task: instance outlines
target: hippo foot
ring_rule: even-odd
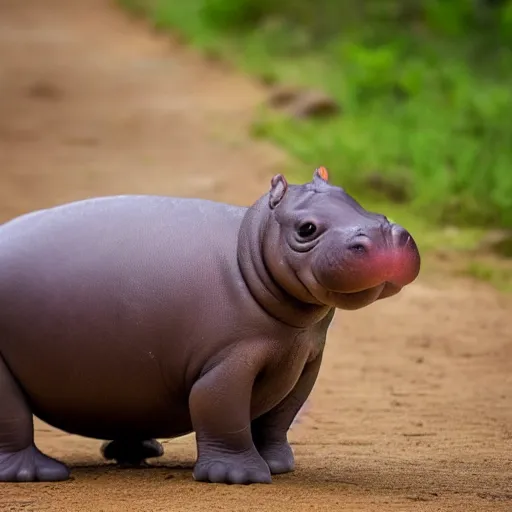
[[[108,460],[114,460],[122,467],[143,467],[147,466],[145,459],[159,457],[163,455],[164,451],[163,447],[157,440],[151,439],[149,440],[137,441],[116,440],[102,444],[101,450],[103,457]]]
[[[295,465],[293,452],[288,442],[280,442],[270,443],[257,447],[260,454],[266,462],[272,474],[280,474],[290,472],[294,470]]]
[[[52,458],[45,455],[36,448],[33,444],[27,448],[16,452],[6,453],[0,453],[0,482],[41,482],[60,481],[67,480],[70,475],[69,469],[63,464]]]
[[[262,457],[254,450],[241,453],[206,453],[199,458],[194,468],[193,476],[196,481],[204,482],[234,484],[271,483],[271,474],[267,465]]]

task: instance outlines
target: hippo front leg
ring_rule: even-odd
[[[287,438],[287,433],[296,416],[306,401],[314,386],[321,366],[322,355],[320,354],[316,359],[306,365],[301,376],[293,389],[287,397],[273,409],[253,422],[252,426],[254,442],[260,454],[268,464],[272,474],[279,474],[294,471],[294,455]]]
[[[193,472],[194,479],[200,481],[235,484],[271,483],[271,474],[268,466],[255,447],[251,432],[250,410],[253,382],[264,364],[264,354],[258,354],[258,350],[253,346],[247,346],[237,353],[229,356],[211,369],[207,370],[193,386],[189,400],[191,419],[196,436],[197,450],[197,459]]]

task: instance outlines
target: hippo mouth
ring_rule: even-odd
[[[354,310],[362,308],[374,302],[379,299],[398,293],[401,288],[384,282],[367,288],[351,291],[344,291],[333,289],[327,289],[315,276],[313,271],[306,274],[302,273],[297,274],[298,279],[302,285],[303,289],[307,291],[311,303],[348,310]]]
[[[376,301],[395,295],[401,291],[402,287],[389,282],[384,282],[384,283],[362,290],[350,292],[343,292],[332,290],[326,290],[326,295],[324,299],[328,301],[330,305],[341,309],[350,310],[354,310],[362,308]]]

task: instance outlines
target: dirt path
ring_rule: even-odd
[[[296,473],[275,478],[272,486],[231,487],[196,484],[190,476],[195,453],[193,437],[166,442],[166,455],[155,470],[117,470],[103,463],[99,455],[99,443],[63,433],[37,422],[37,440],[42,449],[72,465],[74,480],[59,484],[1,485],[0,511],[116,511],[269,510],[454,511],[512,511],[512,319],[512,302],[481,285],[460,281],[426,282],[422,279],[402,295],[358,312],[338,315],[330,335],[324,364],[307,413],[291,435],[299,463]],[[270,147],[249,141],[243,130],[262,92],[245,80],[202,60],[134,23],[104,0],[0,0],[0,222],[29,210],[89,196],[134,192],[200,196],[247,204],[263,192],[283,155]]]

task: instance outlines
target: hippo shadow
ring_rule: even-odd
[[[176,478],[183,479],[191,478],[194,465],[194,461],[168,461],[149,462],[148,464],[140,466],[122,466],[113,462],[83,461],[75,461],[66,463],[71,472],[69,481],[86,480],[90,479],[95,480],[105,477],[116,478],[116,477],[145,478],[149,476],[160,478],[167,480]]]

